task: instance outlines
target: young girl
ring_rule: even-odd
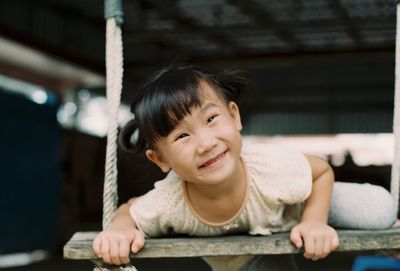
[[[162,180],[157,182],[151,191],[120,206],[111,225],[97,236],[93,243],[94,252],[107,263],[118,264],[129,262],[129,252],[136,253],[144,246],[145,238],[173,234],[186,234],[194,236],[213,236],[243,232],[255,235],[267,235],[275,232],[290,231],[290,240],[298,248],[303,247],[305,258],[316,260],[325,257],[338,246],[339,242],[336,230],[327,224],[331,201],[330,223],[335,226],[374,229],[390,227],[396,218],[396,207],[386,189],[370,185],[360,185],[344,183],[334,183],[334,175],[329,165],[317,156],[299,154],[278,146],[242,141],[242,125],[237,101],[245,85],[245,80],[234,72],[225,72],[217,76],[209,75],[192,66],[174,65],[160,71],[142,88],[131,108],[134,118],[122,131],[120,143],[132,154],[145,148],[147,157],[168,175]],[[227,258],[212,257],[205,259],[214,270],[255,270],[266,258],[243,256]],[[281,265],[281,270],[289,269]]]

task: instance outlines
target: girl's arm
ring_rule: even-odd
[[[135,253],[139,251],[144,245],[144,238],[143,233],[138,230],[135,222],[130,215],[129,210],[131,206],[137,198],[132,198],[126,203],[121,205],[118,209],[109,227],[101,232],[95,239],[93,242],[93,249],[97,257],[102,258],[104,262],[117,265],[123,264],[129,262],[129,256],[130,252]]]
[[[332,191],[334,180],[334,175],[332,169],[327,162],[320,158],[310,155],[306,155],[307,158],[311,167],[313,182],[311,194],[306,201],[302,217],[302,221],[291,230],[290,238],[296,247],[304,247],[305,252],[304,256],[309,259],[315,260],[326,257],[329,253],[337,248],[339,241],[336,231],[327,224]]]

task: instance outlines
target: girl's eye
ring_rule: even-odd
[[[218,115],[213,115],[207,119],[207,123],[211,123],[217,116]]]
[[[184,138],[188,136],[188,134],[184,133],[182,134],[181,134],[174,140],[176,141]]]

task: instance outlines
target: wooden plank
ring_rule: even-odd
[[[145,247],[138,253],[130,256],[134,258],[182,257],[216,256],[239,255],[280,254],[302,253],[302,250],[295,248],[289,240],[289,233],[279,233],[266,236],[252,236],[246,235],[230,236],[210,237],[198,238],[200,237],[158,238],[147,239]],[[400,229],[389,229],[387,230],[373,231],[339,230],[340,245],[336,251],[360,251],[367,250],[400,249]],[[87,259],[91,260],[96,259],[92,249],[92,242],[98,232],[77,232],[64,247],[64,258],[71,259]]]

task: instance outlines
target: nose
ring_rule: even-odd
[[[207,153],[208,152],[214,149],[214,148],[217,144],[217,140],[215,136],[209,131],[206,130],[204,131],[198,135],[198,139],[197,150],[199,154]]]

